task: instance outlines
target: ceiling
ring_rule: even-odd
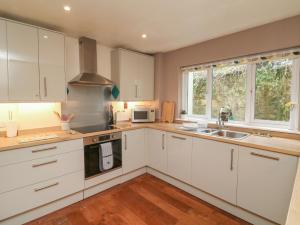
[[[0,16],[19,20],[57,30],[62,31],[71,36],[87,36],[95,39],[100,43],[113,47],[122,47],[129,48],[148,53],[163,52],[169,51],[242,30],[285,18],[300,14],[300,0],[265,0],[0,0]],[[71,11],[66,13],[63,9],[63,5],[71,5]],[[141,36],[143,33],[147,34],[147,38],[142,40]]]

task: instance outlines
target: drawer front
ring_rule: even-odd
[[[47,181],[19,189],[13,191],[0,194],[0,221],[7,218],[26,211],[40,206],[64,197],[66,196],[83,190],[84,182],[84,171],[81,171],[74,173],[57,178]]]
[[[53,155],[60,154],[76,150],[82,150],[83,148],[83,139],[75,139],[77,140],[72,140],[68,141],[53,143],[49,144],[41,145],[25,148],[0,152],[0,166],[26,161],[27,161],[44,157],[52,156]]]
[[[84,169],[84,161],[83,150],[79,150],[66,153],[34,160],[22,162],[17,164],[12,164],[5,166],[0,167],[0,181],[1,179],[0,188],[0,193],[8,191],[43,181],[47,180],[70,173],[82,170]]]

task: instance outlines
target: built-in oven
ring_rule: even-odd
[[[122,138],[121,132],[115,132],[115,133],[93,136],[84,138],[84,153],[85,175],[85,180],[102,174],[115,169],[122,167],[122,142],[121,138]]]

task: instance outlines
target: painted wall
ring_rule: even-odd
[[[170,100],[174,101],[180,105],[178,101],[178,91],[180,84],[180,67],[185,66],[216,61],[253,54],[300,46],[300,15],[298,16],[275,22],[240,32],[218,38],[176,50],[156,55],[156,80],[159,80],[160,85],[156,87],[157,99],[164,100]],[[177,112],[179,111],[179,106]]]

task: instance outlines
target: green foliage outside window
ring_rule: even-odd
[[[213,77],[212,100],[212,118],[218,118],[219,111],[221,107],[229,107],[232,111],[232,117],[229,119],[236,121],[245,121],[245,113],[246,91],[246,73],[247,65],[237,65],[235,66],[230,66],[218,68],[213,68]]]
[[[289,121],[290,117],[290,108],[291,94],[290,90],[292,74],[292,60],[287,60],[268,61],[256,64],[256,73],[255,112],[255,119],[267,120],[280,121]]]
[[[206,113],[206,100],[207,80],[207,70],[200,70],[202,71],[198,71],[192,72],[193,76],[193,100],[192,113],[196,115],[205,115]]]

